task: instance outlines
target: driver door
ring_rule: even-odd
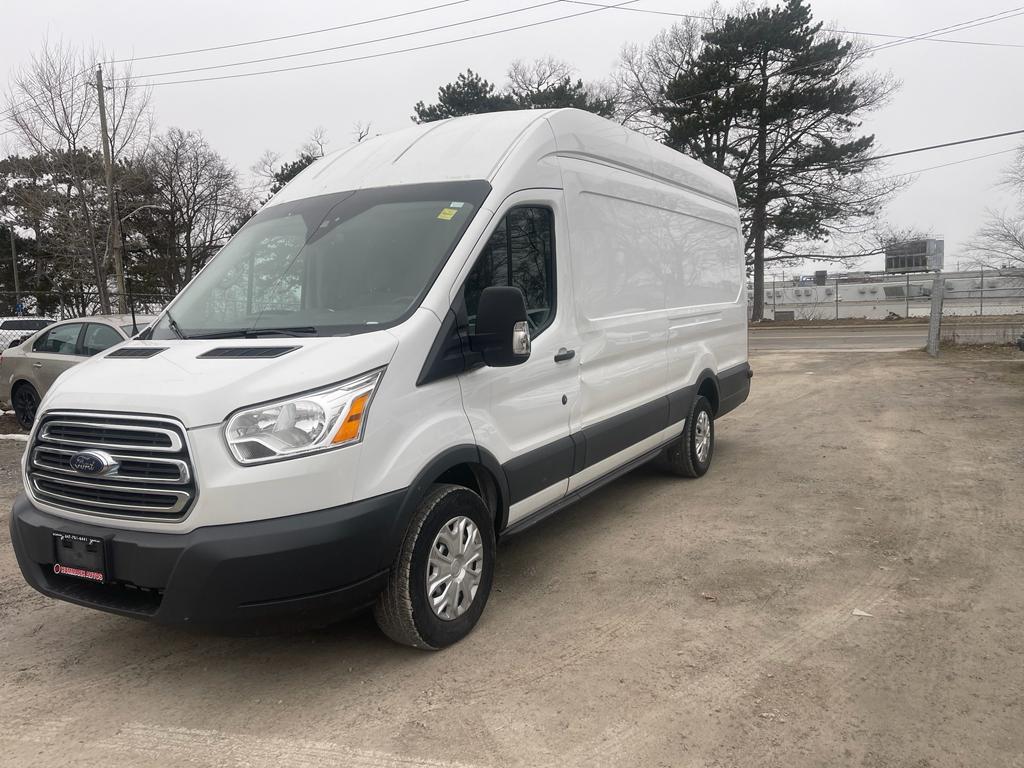
[[[479,296],[486,286],[516,286],[524,292],[533,342],[528,361],[512,367],[479,367],[460,375],[464,406],[479,446],[493,454],[505,469],[510,493],[509,525],[566,495],[574,458],[574,444],[570,436],[571,415],[577,406],[579,383],[577,341],[567,246],[559,253],[559,244],[568,244],[561,190],[533,190],[518,193],[508,198],[493,219],[491,230],[453,302],[464,307],[472,333]]]

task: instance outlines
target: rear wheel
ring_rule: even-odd
[[[414,515],[387,584],[374,609],[374,616],[381,629],[396,642],[424,649],[438,649],[453,644],[467,635],[476,624],[486,604],[493,579],[495,544],[493,524],[489,509],[476,493],[462,486],[437,484],[427,493]]]
[[[12,404],[18,424],[22,429],[30,430],[35,419],[40,400],[39,396],[34,387],[30,384],[22,382],[16,385],[12,393]]]
[[[715,433],[713,412],[710,402],[704,396],[696,396],[685,424],[683,434],[665,449],[660,460],[661,466],[674,474],[684,477],[694,478],[703,476],[709,469],[713,458]]]

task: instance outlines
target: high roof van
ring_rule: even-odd
[[[12,542],[25,579],[45,595],[98,609],[164,623],[215,626],[331,620],[370,605],[385,634],[408,645],[436,650],[463,638],[479,620],[492,587],[498,541],[583,498],[639,464],[656,458],[672,474],[694,478],[707,473],[714,454],[716,422],[747,399],[749,388],[743,246],[731,180],[647,138],[589,113],[568,109],[479,115],[422,125],[368,140],[317,160],[267,203],[173,301],[146,333],[63,374],[41,403],[23,462],[25,493],[16,500],[10,520]]]

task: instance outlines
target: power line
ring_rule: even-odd
[[[899,46],[918,39],[930,39],[936,35],[951,31],[962,31],[1006,20],[1022,15],[1024,11],[1024,5],[1005,11],[976,18],[970,21],[938,28],[919,35],[912,36],[906,39],[877,45],[867,49],[871,52]]]
[[[410,11],[339,25],[273,37],[221,45],[165,53],[111,60],[103,63],[122,63],[173,57],[229,49],[279,41],[346,29],[397,19],[466,3],[471,0],[453,0],[453,1]]]
[[[1011,148],[966,158],[954,161],[922,168],[882,177],[877,180],[881,181],[904,176],[910,176],[933,170],[996,156],[1019,151],[1018,147]]]
[[[975,137],[899,151],[871,157],[864,160],[850,162],[842,165],[859,164],[865,162],[869,162],[948,147],[989,140],[1010,136],[1024,134],[1024,129],[1017,130]]]
[[[859,159],[836,163],[811,165],[805,169],[810,170],[834,168],[841,168],[851,166],[865,166],[876,161],[928,151],[1012,136],[1019,135],[1024,135],[1024,129],[980,136],[903,150]],[[918,171],[906,172],[883,178],[891,178],[898,176],[910,175]],[[965,161],[948,162],[948,166],[954,164]],[[1018,148],[1013,148],[1005,151],[1013,151]],[[990,154],[1002,154],[1002,151]],[[972,159],[979,159],[984,156],[980,156]]]
[[[912,36],[905,37],[895,42],[884,43],[866,48],[861,54],[865,54],[913,42],[930,39],[929,37],[953,30],[959,30],[968,29],[1024,15],[1024,5],[995,14],[991,14],[951,25],[934,29]],[[768,74],[768,77],[777,77],[798,72],[838,58],[838,55]],[[730,86],[717,87],[681,97],[678,101],[688,101],[725,90]],[[609,8],[613,6],[604,6]]]
[[[463,4],[472,0],[451,0],[447,2],[410,11],[328,27],[320,28],[297,33],[215,46],[149,55],[107,60],[103,63],[114,64],[157,59],[236,48],[277,41],[297,38],[388,21]],[[0,120],[13,114],[21,107],[34,100],[30,97],[0,111]],[[90,74],[92,70],[91,66],[55,84],[54,88],[59,88],[84,74]],[[12,130],[0,134],[2,136],[14,131]]]
[[[624,2],[529,23],[478,34],[401,49],[324,62],[243,73],[202,78],[195,78],[149,83],[154,87],[179,84],[184,84],[250,77],[262,75],[311,69],[340,64],[375,59],[388,56],[425,50],[521,30],[588,15],[630,4],[638,0],[624,0]],[[142,77],[158,77],[167,73],[153,73]]]
[[[565,0],[545,0],[547,1],[528,6],[428,28],[334,46],[237,62],[161,72],[158,76],[166,76],[221,69],[288,59],[345,49],[419,35],[520,13],[560,3]],[[156,75],[141,74],[140,79]]]
[[[0,112],[0,119],[5,119],[12,116],[21,107],[33,101],[42,94],[34,94],[34,95],[6,108]],[[59,88],[71,82],[77,78],[83,75],[92,73],[93,69],[89,67],[68,77],[54,84],[53,88]],[[62,91],[60,95],[67,95],[71,91]],[[7,132],[12,132],[13,130]]]
[[[669,17],[718,22],[724,21],[726,17],[717,17],[633,7],[624,7],[617,10]],[[959,40],[944,38],[922,38],[927,41],[983,46],[1015,48],[1024,48],[1024,44],[981,41]],[[841,29],[825,30],[830,32],[870,37],[890,38],[897,40],[908,40],[911,36],[898,35],[894,34]],[[599,7],[603,4],[584,0],[563,0],[573,4],[595,7]]]

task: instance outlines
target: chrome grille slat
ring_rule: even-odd
[[[198,492],[184,428],[178,422],[165,418],[113,413],[63,412],[42,414],[29,454],[28,469],[29,491],[38,501],[73,512],[127,518],[169,521],[179,520],[187,514]],[[116,463],[95,474],[72,469],[71,457],[86,450],[102,452]]]
[[[190,482],[191,476],[188,463],[179,459],[151,456],[142,456],[122,454],[109,454],[121,465],[116,474],[103,476],[106,479],[117,482],[143,482],[164,485],[183,485]],[[70,468],[63,462],[46,461],[45,457],[53,453],[70,458],[79,450],[55,448],[50,445],[42,445],[34,448],[32,454],[32,466],[45,472],[53,472],[81,477],[80,473]],[[141,464],[163,466],[172,469],[174,474],[160,475],[159,471],[146,474],[130,471]]]
[[[95,422],[78,422],[62,419],[45,422],[37,439],[42,442],[59,443],[92,448],[109,448],[117,450],[126,450],[139,449],[157,452],[174,453],[180,452],[183,446],[181,437],[172,430],[158,427],[147,428],[118,423],[110,424]],[[138,440],[131,443],[131,435],[138,435]]]
[[[37,473],[32,478],[34,490],[41,496],[49,496],[82,504],[86,503],[106,509],[131,510],[139,510],[164,514],[178,514],[190,498],[190,494],[180,491],[166,489],[156,490],[148,488],[128,487],[123,486],[119,487],[98,483],[94,483]],[[92,492],[92,498],[83,501],[84,494],[71,495],[75,489],[84,489]],[[146,499],[164,497],[169,499],[169,504],[146,503]],[[125,502],[111,501],[109,497],[116,497],[125,496]]]

